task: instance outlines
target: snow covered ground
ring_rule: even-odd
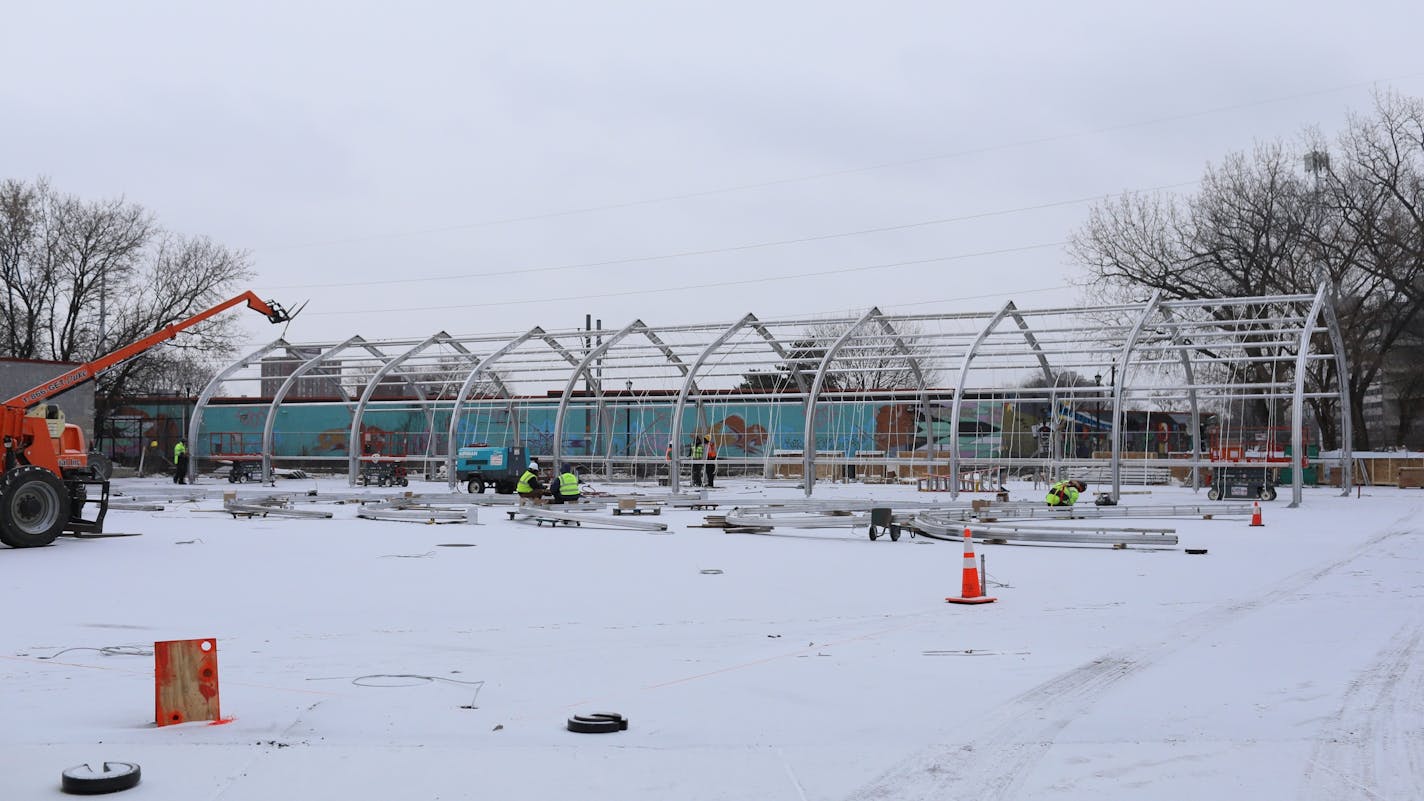
[[[759,536],[695,527],[709,511],[667,511],[667,534],[594,527],[536,527],[481,508],[478,526],[356,520],[357,506],[314,503],[351,492],[341,481],[286,481],[278,488],[334,520],[232,519],[216,500],[170,503],[163,512],[112,511],[107,529],[140,537],[59,541],[53,548],[0,551],[0,722],[0,799],[57,798],[63,768],[106,760],[139,762],[144,782],[117,797],[137,799],[619,799],[623,801],[889,799],[1240,799],[1421,799],[1424,789],[1424,492],[1373,488],[1360,499],[1309,489],[1302,509],[1266,504],[1264,529],[1239,518],[1161,520],[1204,557],[1173,549],[981,544],[996,603],[971,608],[943,603],[961,587],[961,544],[920,538],[870,542],[864,531],[787,529]],[[224,725],[153,726],[153,657],[84,650],[199,637],[217,638]],[[631,721],[627,732],[593,735],[565,731],[570,713],[615,710]],[[715,497],[728,504],[801,497],[795,488],[764,489],[734,480]],[[925,500],[910,487],[820,486],[817,496]],[[1184,489],[1157,489],[1128,503],[1206,500]],[[117,481],[130,496],[175,489],[159,479]],[[1040,497],[1026,485],[1012,487],[1016,498]],[[361,679],[376,674],[431,677]]]

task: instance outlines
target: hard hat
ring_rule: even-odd
[[[531,470],[538,471],[540,468],[536,460],[529,463],[529,469]]]

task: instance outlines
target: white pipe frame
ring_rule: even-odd
[[[699,384],[737,374],[736,366],[769,364],[779,358],[795,391],[739,393],[738,400],[800,404],[804,414],[801,462],[805,492],[810,497],[817,482],[817,408],[878,399],[892,403],[917,402],[926,416],[934,400],[949,402],[950,475],[980,458],[959,453],[965,400],[974,394],[969,373],[976,368],[981,382],[1002,389],[1015,373],[1028,367],[1050,379],[1059,371],[1098,367],[1110,356],[1120,365],[1119,378],[1110,389],[1112,497],[1120,497],[1127,403],[1150,397],[1190,404],[1193,487],[1206,460],[1201,429],[1204,403],[1241,398],[1291,400],[1291,447],[1297,463],[1304,451],[1305,400],[1336,398],[1341,406],[1343,491],[1349,490],[1352,424],[1345,350],[1328,288],[1322,284],[1313,295],[1165,301],[1158,291],[1145,303],[1086,309],[1018,310],[1011,301],[996,313],[887,315],[874,307],[860,316],[763,321],[749,313],[729,325],[693,324],[652,328],[637,320],[590,348],[585,330],[549,333],[537,327],[515,338],[453,337],[442,332],[422,341],[368,342],[357,336],[337,344],[294,345],[278,339],[225,367],[201,391],[185,431],[196,449],[206,411],[223,382],[275,350],[321,349],[286,376],[267,406],[262,437],[263,480],[271,481],[277,411],[300,380],[347,348],[362,346],[381,362],[356,398],[313,403],[354,405],[345,462],[349,481],[359,471],[361,427],[381,385],[397,374],[405,376],[432,427],[440,409],[451,409],[444,462],[450,487],[454,488],[460,417],[482,376],[511,408],[513,438],[522,443],[517,407],[556,402],[553,451],[556,466],[566,458],[564,431],[576,398],[590,408],[590,457],[613,469],[608,408],[613,401],[601,382],[606,370],[630,380],[660,376],[667,365],[682,373],[675,396],[656,403],[672,403],[670,437],[678,441],[692,408],[716,397]],[[861,353],[892,354],[907,360],[917,386],[824,395],[833,376],[892,368],[857,368],[852,360]],[[1293,360],[1294,376],[1278,381],[1236,383],[1209,374],[1204,383],[1197,374],[1204,364],[1282,364]],[[791,335],[786,326],[846,326],[811,370],[794,358],[795,343],[807,335]],[[425,390],[441,383],[410,365],[429,362],[437,344],[460,352],[455,367],[433,361],[453,382],[471,364],[453,403]],[[1104,398],[1104,387],[1015,388],[1016,397]],[[517,399],[507,382],[546,382],[556,373],[565,378],[563,391]],[[897,333],[905,322],[987,321],[974,329]],[[1308,366],[1334,358],[1333,389],[1306,389]],[[934,373],[954,358],[959,362],[952,389],[931,389],[925,359],[934,359]],[[1072,317],[1086,312],[1132,312],[1122,323],[1082,324]],[[536,338],[550,346],[496,373],[514,351]],[[1179,368],[1181,382],[1167,372],[1138,388],[1142,368]],[[674,449],[668,487],[680,492],[681,449]],[[1010,340],[1002,321],[1012,316],[1028,347]],[[1328,331],[1330,350],[1311,351],[1313,336]],[[473,341],[498,348],[483,358],[464,347]],[[1002,455],[995,462],[1031,464],[1035,459]],[[1292,503],[1300,503],[1299,469],[1292,479]],[[589,398],[577,398],[578,380],[589,380]],[[439,457],[433,435],[427,445],[426,461]],[[405,350],[391,357],[379,349],[397,345]],[[676,347],[664,343],[662,334],[677,334]],[[197,477],[197,458],[189,464],[189,478]],[[1221,319],[1193,313],[1199,309],[1220,314]],[[575,336],[581,345],[571,350],[564,344]],[[636,332],[650,344],[628,342]],[[1304,319],[1292,313],[1308,306]]]
[[[539,337],[557,351],[562,350],[561,346],[540,327],[536,326],[523,334],[508,342],[476,364],[466,378],[453,401],[447,435],[446,470],[447,488],[454,492],[458,484],[456,471],[457,445],[461,408],[481,376],[490,374],[490,367],[534,337]],[[511,405],[511,419],[517,430],[517,418]],[[507,398],[508,392],[507,387],[504,391]]]
[[[205,412],[213,396],[221,385],[236,372],[261,358],[268,353],[282,347],[292,347],[283,339],[279,338],[231,363],[213,376],[196,400],[193,413],[190,419],[187,434],[187,440],[196,457],[196,447],[201,429],[201,423]],[[197,479],[197,458],[189,458],[186,479],[191,484]]]

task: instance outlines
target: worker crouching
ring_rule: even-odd
[[[1073,506],[1079,498],[1080,493],[1086,490],[1086,484],[1080,480],[1075,479],[1057,482],[1051,486],[1046,496],[1046,502],[1050,507],[1067,506]]]
[[[527,503],[533,505],[544,505],[545,486],[539,475],[540,468],[537,462],[531,462],[526,470],[521,475],[515,487],[516,492],[520,498],[520,505],[523,506]]]
[[[558,478],[557,484],[552,488],[552,494],[553,502],[557,504],[578,503],[581,497],[580,481],[570,465],[565,465]]]

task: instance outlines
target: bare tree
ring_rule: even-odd
[[[52,195],[47,183],[42,180],[32,186],[15,180],[0,181],[0,279],[6,291],[4,314],[4,353],[17,358],[42,358],[47,340],[42,323],[46,311],[53,308],[57,284],[54,272],[54,260],[48,255],[50,199]]]
[[[929,363],[929,348],[916,342],[922,328],[916,323],[898,322],[893,327],[893,331],[872,321],[861,328],[837,355],[831,366],[836,372],[836,390],[871,393],[880,390],[919,388],[922,380],[927,387],[935,382],[939,371]],[[849,329],[849,323],[814,325],[807,333],[828,348]]]
[[[922,332],[918,324],[899,322],[892,331],[873,322],[861,328],[835,357],[821,386],[826,391],[873,392],[900,389],[915,389],[934,384],[939,372],[930,359],[930,348],[916,341]],[[745,374],[740,388],[771,392],[781,392],[798,387],[795,378],[798,372],[808,384],[819,368],[828,350],[849,330],[852,323],[830,322],[810,326],[788,349],[788,360],[771,370],[762,371],[752,370]]]
[[[200,237],[186,237],[162,231],[146,208],[122,199],[89,201],[55,192],[44,178],[31,183],[15,180],[0,181],[0,280],[5,292],[2,347],[6,356],[64,361],[88,361],[199,313],[233,293],[237,283],[251,277],[248,255]],[[214,360],[230,354],[236,323],[231,317],[217,317],[185,332],[176,342],[111,369],[96,380],[96,430],[102,430],[113,403],[137,385],[152,390],[165,383],[175,390],[195,386]]]
[[[226,299],[239,283],[251,277],[248,254],[221,246],[204,237],[185,237],[163,233],[148,254],[143,267],[130,272],[121,290],[123,301],[102,342],[91,352],[97,354],[113,350],[190,317]],[[170,386],[179,390],[195,386],[193,369],[205,372],[232,353],[239,323],[233,315],[218,315],[190,329],[168,345],[141,358],[124,363],[99,377],[96,387],[96,428],[118,400],[130,393],[130,379],[146,370],[151,384],[168,369],[175,369],[170,375]]]
[[[1322,281],[1330,287],[1344,336],[1350,374],[1346,377],[1358,447],[1369,448],[1369,433],[1364,424],[1363,401],[1393,350],[1419,315],[1418,291],[1424,267],[1420,257],[1419,177],[1424,147],[1399,148],[1399,142],[1410,142],[1418,120],[1424,119],[1418,102],[1381,95],[1372,117],[1354,117],[1335,145],[1339,155],[1326,167],[1323,139],[1309,132],[1295,148],[1281,143],[1259,144],[1250,155],[1232,154],[1208,170],[1197,193],[1186,198],[1159,194],[1124,198],[1092,209],[1087,223],[1074,235],[1069,251],[1092,272],[1096,289],[1135,297],[1157,289],[1168,299],[1199,299],[1225,296],[1312,293]],[[1328,399],[1310,400],[1327,447],[1338,444],[1335,409]],[[1308,378],[1313,388],[1333,388],[1336,380],[1334,362],[1315,362]],[[1290,377],[1264,374],[1270,363],[1244,361],[1235,367],[1242,379],[1256,382]],[[1281,350],[1264,337],[1245,346],[1247,356],[1279,356]],[[1262,401],[1253,412],[1261,420],[1275,414]],[[1225,312],[1207,309],[1218,318]]]
[[[798,375],[807,386],[816,373],[830,343],[820,341],[811,337],[803,337],[793,341],[787,351],[787,360],[768,370],[751,369],[744,374],[739,389],[764,393],[778,393],[799,391],[800,384],[797,380]],[[839,376],[829,376],[824,386],[827,390],[839,389]]]

